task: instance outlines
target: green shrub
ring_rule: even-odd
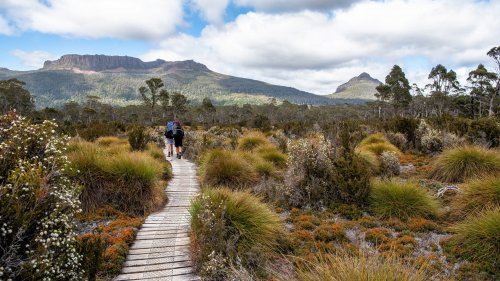
[[[82,280],[81,257],[76,251],[77,247],[74,219],[79,207],[77,189],[66,173],[70,168],[64,153],[69,139],[56,134],[57,124],[45,120],[42,124],[32,124],[24,118],[13,114],[0,117],[0,225],[0,279],[5,280]]]
[[[420,120],[413,118],[396,117],[389,120],[385,125],[384,123],[384,128],[388,131],[398,132],[404,134],[407,140],[415,147],[416,143],[417,135],[417,129],[419,125]]]
[[[302,139],[292,143],[289,150],[289,163],[287,172],[285,176],[286,193],[287,199],[289,204],[295,207],[309,207],[318,208],[327,207],[334,202],[362,205],[367,201],[370,186],[369,179],[371,175],[369,167],[363,159],[353,153],[339,149],[338,156],[335,158],[330,154],[331,150],[330,143],[319,136],[308,139]]]
[[[207,152],[201,163],[200,170],[201,180],[204,185],[218,186],[222,186],[234,188],[241,188],[250,186],[254,184],[258,181],[258,176],[255,170],[248,161],[237,154],[233,152],[217,149]]]
[[[439,205],[435,198],[414,182],[400,182],[396,180],[384,181],[375,180],[373,183],[370,197],[373,211],[378,215],[385,218],[394,217],[402,219],[421,216],[426,217],[437,215]]]
[[[250,132],[240,138],[238,142],[238,149],[246,151],[251,151],[261,146],[269,145],[269,141],[264,134],[263,134],[259,132]]]
[[[481,119],[473,120],[470,124],[468,133],[468,137],[470,138],[473,143],[480,143],[484,145],[488,145],[490,147],[498,147],[500,144],[500,127],[496,119],[490,118],[483,118]]]
[[[496,208],[484,211],[476,216],[470,216],[464,221],[450,228],[456,233],[451,239],[451,243],[455,245],[460,255],[473,261],[476,261],[482,264],[493,273],[500,274],[500,207],[496,207]]]
[[[146,131],[145,127],[140,125],[137,125],[132,127],[130,131],[128,133],[128,140],[132,150],[145,150],[146,146],[149,141],[149,136]]]
[[[336,200],[343,203],[359,205],[365,205],[368,200],[370,192],[370,180],[371,174],[368,166],[364,160],[353,153],[349,152],[345,152],[340,156],[336,158],[333,162],[334,169],[331,180],[334,197],[332,201]]]
[[[281,224],[277,215],[256,197],[246,192],[234,192],[227,189],[217,189],[205,188],[200,196],[193,201],[191,208],[192,220],[191,224],[194,249],[193,256],[196,267],[202,274],[205,279],[216,276],[222,276],[220,280],[225,280],[224,269],[230,265],[239,262],[249,271],[258,271],[263,262],[272,254],[275,247],[278,234],[281,230]],[[209,269],[214,257],[219,257],[223,264],[217,272]]]
[[[500,155],[497,151],[491,150],[476,146],[464,146],[444,151],[432,164],[432,168],[430,176],[431,178],[447,182],[461,182],[467,179],[484,175],[488,175],[500,172]]]
[[[453,199],[452,204],[452,208],[455,213],[460,216],[468,215],[482,211],[484,209],[491,209],[500,206],[500,178],[494,176],[490,176],[485,178],[476,179],[468,182],[460,188],[460,192]]]
[[[95,281],[98,273],[100,265],[102,261],[105,248],[105,243],[102,238],[99,234],[89,233],[78,237],[78,252],[82,254],[83,258],[82,263],[82,267],[85,271],[86,277],[89,281]]]
[[[296,270],[299,280],[308,281],[322,281],[326,280],[339,281],[424,281],[429,280],[429,278],[423,269],[418,269],[411,265],[397,258],[393,255],[385,257],[380,254],[364,253],[353,254],[344,251],[339,253],[331,254],[318,254],[312,262],[309,263],[299,262]]]

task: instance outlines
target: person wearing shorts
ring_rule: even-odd
[[[167,150],[167,157],[172,157],[173,155],[173,146],[174,142],[173,135],[173,130],[174,122],[172,121],[168,121],[170,122],[167,122],[165,133],[165,142]]]

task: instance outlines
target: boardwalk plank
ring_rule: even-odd
[[[197,181],[196,168],[192,162],[186,160],[172,159],[172,165],[173,177],[166,190],[169,202],[163,209],[150,215],[145,221],[138,233],[136,239],[130,249],[121,274],[113,280],[119,281],[126,280],[150,280],[182,281],[201,280],[194,273],[189,254],[189,230],[191,217],[189,211],[190,203],[199,191],[199,185]]]

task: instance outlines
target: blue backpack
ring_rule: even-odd
[[[173,121],[169,121],[166,126],[165,135],[166,138],[173,138],[173,137],[174,122]]]

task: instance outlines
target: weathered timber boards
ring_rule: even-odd
[[[190,219],[189,208],[192,198],[198,194],[199,190],[196,174],[196,168],[194,164],[186,159],[171,159],[173,174],[173,178],[169,183],[166,190],[169,200],[168,204],[161,210],[148,216],[138,233],[136,239],[129,252],[121,274],[115,278],[116,281],[127,280],[154,280],[177,281],[200,280],[194,273],[189,254],[189,235]]]

